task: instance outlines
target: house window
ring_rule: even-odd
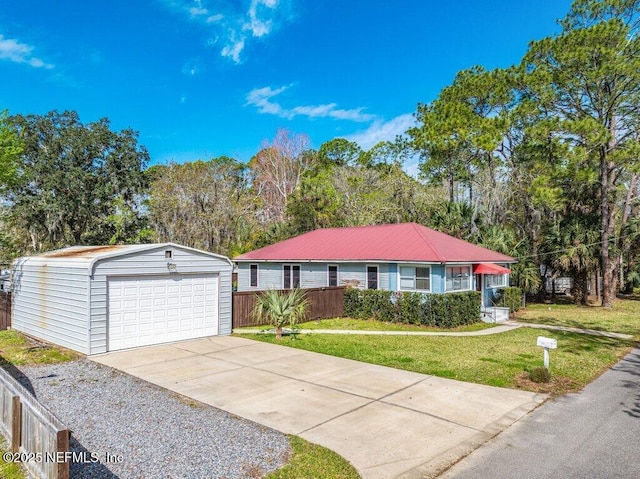
[[[378,289],[378,267],[376,266],[367,266],[367,288],[370,289]]]
[[[172,259],[172,250],[166,250],[165,253],[165,259]]]
[[[446,267],[446,292],[459,291],[471,290],[471,268],[467,266]]]
[[[300,288],[300,265],[283,265],[283,289]]]
[[[400,266],[400,290],[419,291],[430,291],[430,268],[428,267]]]
[[[328,286],[330,287],[339,285],[338,284],[338,266],[336,265],[329,265],[328,268]]]
[[[256,264],[251,264],[250,267],[250,287],[258,287],[258,265]]]
[[[490,288],[507,287],[507,274],[492,274],[490,275],[485,275],[486,287]]]

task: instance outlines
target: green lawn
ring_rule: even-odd
[[[7,330],[5,331],[0,331],[0,366],[11,365],[9,364],[18,365],[49,364],[68,361],[78,358],[80,354],[70,350],[31,340],[15,330]]]
[[[495,327],[495,324],[480,322],[455,328],[445,329],[419,325],[383,322],[371,319],[370,320],[346,318],[333,318],[296,324],[295,329],[315,330],[319,329],[334,330],[361,330],[384,331],[413,331],[436,332],[446,331],[449,332],[459,332],[476,331]],[[254,326],[245,328],[236,328],[242,330],[271,329],[271,326]]]
[[[2,454],[9,452],[10,448],[4,439],[2,435],[0,435],[0,478],[5,479],[24,479],[27,477],[25,473],[19,463],[10,462],[8,463],[2,458]]]
[[[297,436],[289,436],[289,440],[293,450],[292,456],[287,464],[282,468],[266,476],[266,479],[313,479],[317,478],[340,479],[357,479],[360,477],[356,470],[349,462],[334,452],[326,448],[309,442]]]
[[[573,333],[534,330],[529,328],[521,328],[516,330],[496,335],[467,337],[325,335],[319,334],[283,338],[278,344],[391,367],[481,384],[560,394],[581,389],[632,349],[632,342]],[[543,350],[536,346],[536,339],[540,334],[557,339],[558,349],[552,351],[550,368],[553,378],[550,384],[538,384],[527,381],[528,371],[542,365]],[[276,343],[273,335],[256,335],[250,337],[262,341]]]
[[[299,329],[307,329],[311,330],[318,329],[349,330],[364,330],[387,331],[420,331],[431,332],[448,331],[453,332],[476,331],[493,327],[496,325],[480,322],[469,325],[460,326],[456,328],[445,329],[419,325],[396,323],[389,323],[371,319],[369,320],[346,318],[334,318],[302,323],[295,326]]]
[[[640,299],[617,299],[612,309],[607,309],[597,306],[577,306],[570,304],[529,304],[525,309],[517,312],[517,321],[583,328],[630,334],[640,341]]]

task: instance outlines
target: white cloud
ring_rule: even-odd
[[[296,116],[305,116],[311,118],[329,118],[359,122],[367,122],[375,119],[375,115],[363,113],[363,108],[359,108],[346,110],[337,108],[337,104],[333,103],[317,105],[312,105],[296,106],[292,108],[285,108],[279,103],[272,99],[286,90],[292,85],[288,85],[273,89],[269,87],[254,89],[246,95],[246,101],[245,105],[249,105],[257,107],[259,113],[273,114],[281,117],[291,119]]]
[[[270,87],[266,87],[252,90],[246,97],[246,105],[252,105],[258,107],[258,112],[263,113],[272,114],[280,116],[286,116],[282,107],[277,103],[269,101],[272,98],[283,92],[290,87],[286,86],[283,86],[274,90]]]
[[[188,10],[191,16],[194,17],[205,15],[209,13],[207,9],[202,7],[192,7],[188,9]]]
[[[207,23],[215,23],[221,21],[224,17],[225,16],[219,13],[217,14],[211,15],[207,17],[206,22]]]
[[[365,130],[346,136],[345,138],[356,143],[364,150],[369,150],[377,144],[384,141],[393,142],[397,136],[403,136],[408,129],[415,126],[416,124],[413,114],[402,114],[388,121],[376,120]],[[415,178],[419,177],[419,156],[417,155],[405,158],[403,168],[407,174]]]
[[[248,12],[249,21],[244,23],[243,30],[250,30],[254,37],[261,37],[270,33],[273,27],[272,20],[268,19],[264,20],[260,18],[260,14],[259,10],[262,10],[261,5],[269,9],[274,9],[277,5],[277,0],[252,0]]]
[[[251,0],[247,10],[241,10],[231,2],[216,2],[212,0],[163,0],[167,7],[188,17],[191,21],[199,23],[207,29],[209,34],[214,40],[207,41],[207,45],[220,44],[220,55],[229,58],[236,64],[241,63],[244,50],[251,38],[263,38],[269,35],[275,30],[287,19],[286,7],[290,0]]]
[[[220,54],[224,57],[231,57],[236,64],[241,62],[240,55],[245,45],[245,38],[246,37],[242,36],[235,40],[235,35],[230,35],[226,45],[222,49]]]
[[[346,137],[349,141],[356,142],[363,149],[368,150],[381,141],[394,141],[396,136],[404,134],[407,130],[415,125],[415,119],[412,114],[402,114],[388,121],[376,120],[365,130],[353,134]]]
[[[53,69],[54,65],[45,62],[39,58],[32,55],[34,47],[20,42],[18,40],[6,38],[0,34],[0,59],[8,60],[17,63],[24,63],[36,68]]]

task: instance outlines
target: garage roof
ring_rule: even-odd
[[[65,267],[76,268],[91,269],[96,262],[101,260],[150,250],[176,248],[191,251],[195,253],[208,255],[218,259],[222,259],[231,264],[230,260],[224,256],[172,243],[155,243],[153,244],[117,245],[95,246],[74,246],[47,252],[33,256],[20,258],[16,261],[16,265],[27,262],[32,265],[46,266],[49,265],[60,265],[64,264]]]

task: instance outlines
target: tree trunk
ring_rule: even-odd
[[[598,280],[598,271],[593,271],[595,272],[591,272],[590,279],[590,295],[595,298],[596,302],[600,300],[600,296]]]
[[[625,238],[622,234],[618,242],[619,252],[619,283],[620,289],[626,292],[629,290],[628,286],[625,281],[624,270],[624,262],[626,257],[627,263],[626,271],[632,271],[631,248],[632,242]],[[620,226],[620,230],[624,231],[631,215],[632,204],[637,197],[636,191],[637,189],[638,173],[633,173],[627,191],[622,211],[622,217]]]
[[[275,329],[276,339],[281,340],[282,338],[282,327],[276,327]]]
[[[610,256],[610,241],[615,233],[615,222],[614,203],[611,196],[614,185],[614,178],[613,173],[614,165],[609,162],[607,158],[607,150],[602,146],[600,154],[601,208],[600,206],[601,220],[601,265],[603,290],[602,299],[602,306],[606,308],[611,308],[615,299],[616,293],[617,279],[615,273],[616,264]]]
[[[453,172],[449,169],[448,176],[449,196],[449,200],[452,204],[455,200],[454,193],[454,177]]]

